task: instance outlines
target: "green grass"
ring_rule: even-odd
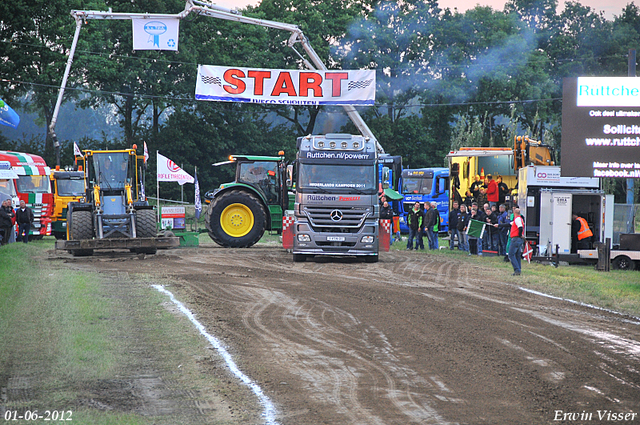
[[[454,258],[458,261],[492,269],[491,274],[493,281],[500,281],[513,283],[526,288],[536,290],[551,295],[634,315],[640,317],[640,271],[629,271],[613,270],[609,272],[597,271],[594,266],[582,265],[561,265],[557,268],[552,266],[538,263],[528,263],[523,259],[521,276],[510,276],[513,271],[511,263],[503,261],[503,257],[486,257],[470,256],[457,250],[442,249],[434,252],[426,249],[424,253]],[[405,240],[392,246],[391,250],[402,250],[406,249],[406,236],[403,236]],[[440,246],[448,246],[448,241],[440,239]],[[407,255],[421,255],[421,252],[412,252]]]
[[[206,344],[187,319],[166,309],[167,298],[144,283],[144,276],[140,276],[126,290],[128,300],[119,295],[121,286],[110,277],[95,273],[74,271],[57,260],[47,260],[47,249],[53,249],[52,239],[26,244],[15,243],[0,248],[0,388],[23,388],[27,395],[1,402],[8,410],[37,410],[42,414],[47,410],[73,410],[73,423],[97,425],[104,424],[186,424],[195,419],[179,419],[172,415],[151,417],[114,408],[105,410],[87,406],[89,399],[105,391],[117,394],[118,388],[104,390],[107,383],[135,379],[136,374],[170,376],[179,391],[199,390],[215,387],[219,381],[202,373],[197,359],[211,357]],[[42,420],[29,423],[47,423]],[[139,349],[146,350],[142,357]]]

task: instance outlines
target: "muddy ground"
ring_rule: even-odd
[[[258,246],[248,249],[223,249],[216,246],[160,251],[157,255],[143,257],[127,253],[112,255],[101,253],[89,258],[63,258],[68,266],[107,273],[138,271],[156,277],[196,315],[209,332],[222,340],[242,371],[259,385],[275,405],[279,424],[516,424],[607,423],[607,413],[629,413],[621,423],[640,423],[640,319],[536,295],[519,288],[516,277],[440,256],[416,252],[383,252],[378,264],[366,264],[350,259],[319,259],[293,264],[291,255],[276,246]],[[258,401],[243,395],[246,422],[264,423]],[[219,362],[208,371],[218,378],[226,373]]]

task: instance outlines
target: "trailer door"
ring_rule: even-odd
[[[539,241],[541,254],[551,248],[551,253],[555,253],[555,246],[559,245],[558,252],[564,254],[570,253],[571,249],[571,224],[572,202],[572,194],[565,192],[541,191],[540,206],[540,236]]]

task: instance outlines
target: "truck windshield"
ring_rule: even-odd
[[[20,193],[50,193],[49,177],[45,175],[21,175],[17,181],[17,191]]]
[[[125,185],[127,177],[129,156],[127,152],[112,152],[108,153],[97,153],[93,155],[93,163],[95,170],[96,179],[98,184],[106,188],[115,189],[123,189]]]
[[[432,192],[433,178],[419,178],[405,177],[403,182],[402,193],[405,194],[431,194]]]
[[[376,190],[376,178],[375,167],[368,165],[336,165],[314,164],[299,164],[298,187],[301,189],[347,189],[370,190]]]
[[[12,196],[12,197],[16,195],[13,180],[0,180],[0,193],[1,193]]]
[[[84,184],[84,180],[73,179],[75,180],[67,179],[60,179],[56,181],[57,183],[57,191],[59,196],[83,196],[85,191]]]

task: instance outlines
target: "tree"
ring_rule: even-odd
[[[59,87],[64,71],[66,58],[75,26],[69,15],[70,10],[80,8],[81,0],[59,0],[55,1],[35,0],[13,0],[0,3],[0,15],[2,19],[0,29],[0,75],[6,76],[12,82],[0,84],[0,95],[15,108],[20,107],[29,112],[36,112],[43,125],[48,129],[53,113]],[[53,162],[53,140],[47,135],[42,154],[49,163]],[[106,8],[102,2],[97,1],[88,3],[95,7]],[[19,100],[24,98],[29,93],[28,102],[21,105]],[[68,96],[75,96],[72,91]]]

